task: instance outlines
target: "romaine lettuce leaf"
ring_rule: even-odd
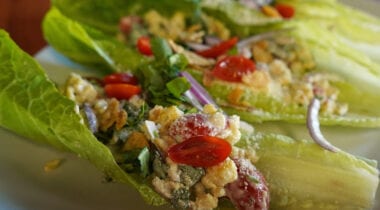
[[[112,36],[107,35],[100,31],[84,24],[81,24],[63,15],[60,11],[53,7],[48,13],[44,19],[43,26],[44,35],[49,44],[57,50],[71,59],[80,63],[97,67],[98,68],[103,68],[106,72],[107,70],[116,71],[122,71],[133,70],[144,61],[144,57],[134,49],[125,45],[118,41]]]
[[[255,148],[257,154],[260,158],[255,165],[263,174],[269,184],[271,198],[270,209],[302,209],[306,208],[315,209],[371,209],[379,181],[376,161],[362,160],[342,151],[335,153],[330,152],[309,141],[297,141],[287,137],[273,134],[267,135],[256,134],[240,141],[238,144],[245,148]]]
[[[251,9],[230,7],[229,10],[236,10],[232,12],[220,6],[220,8],[216,8],[218,14],[214,11],[204,10],[204,12],[216,18],[225,23],[230,28],[232,33],[243,37],[257,33],[259,31],[277,29],[287,29],[290,35],[309,49],[315,59],[317,71],[331,73],[340,77],[343,81],[337,84],[340,91],[339,102],[348,102],[349,108],[349,114],[346,116],[321,116],[321,123],[327,125],[332,125],[336,124],[340,125],[380,127],[380,113],[377,107],[380,100],[380,95],[378,91],[380,88],[380,65],[369,58],[364,54],[347,45],[342,37],[333,32],[329,31],[327,27],[320,27],[324,22],[320,20],[304,20],[280,21],[274,24],[259,25],[256,20],[248,19],[241,20],[241,14],[256,14]],[[270,120],[281,120],[291,122],[305,122],[306,107],[284,106],[282,102],[264,95],[258,95],[248,90],[245,91],[244,98],[254,109],[250,111],[232,105],[228,103],[227,96],[232,91],[224,91],[231,89],[228,85],[216,82],[208,86],[208,91],[214,96],[219,104],[225,106],[224,110],[231,114],[238,114],[245,120],[252,122],[258,122]],[[305,1],[309,12],[316,16],[320,13],[331,18],[338,16],[338,12],[328,7],[336,1],[322,1]],[[363,22],[365,17],[362,18]]]
[[[120,18],[126,15],[132,15],[130,14],[138,15],[142,14],[149,10],[153,9],[161,13],[169,16],[178,11],[184,12],[188,16],[194,19],[196,19],[199,14],[199,0],[179,0],[175,1],[163,0],[159,1],[145,0],[136,1],[116,0],[102,1],[104,0],[53,0],[52,5],[56,7],[66,16],[74,20],[111,34],[116,34],[118,30],[118,25]]]
[[[279,18],[273,18],[269,17],[264,14],[259,10],[254,10],[247,8],[239,3],[238,1],[228,0],[205,0],[201,2],[202,14],[208,15],[221,21],[235,34],[241,37],[250,35],[258,33],[274,28],[281,27],[279,26],[283,21]],[[252,27],[246,27],[247,25]]]
[[[251,123],[255,123],[269,121],[282,121],[294,123],[306,123],[306,117],[307,107],[303,106],[291,105],[285,104],[280,100],[265,94],[257,94],[248,89],[244,90],[241,100],[249,104],[251,108],[231,104],[228,99],[229,95],[234,91],[234,86],[222,81],[214,80],[204,88],[213,96],[217,103],[221,106],[223,110],[229,114],[236,114],[243,120]],[[336,82],[335,85],[341,90],[339,100],[349,104],[351,110],[348,114],[343,116],[335,115],[321,115],[319,118],[321,125],[336,125],[362,127],[380,127],[380,116],[379,110],[375,108],[379,102],[380,98],[378,94],[371,94],[363,92],[362,90],[351,84],[346,82]],[[187,71],[193,75],[199,82],[202,82],[203,75],[200,70],[187,69]]]
[[[109,149],[97,140],[85,125],[80,121],[82,120],[75,110],[75,103],[61,95],[53,83],[47,77],[45,73],[34,59],[20,49],[10,38],[6,32],[0,30],[0,102],[1,106],[0,113],[0,126],[40,143],[48,144],[56,148],[72,152],[83,158],[88,160],[107,176],[118,182],[130,184],[138,190],[147,203],[154,205],[161,205],[166,203],[164,199],[160,196],[150,187],[149,180],[145,180],[136,174],[127,174],[117,165]]]
[[[308,0],[304,1],[296,0],[277,0],[276,2],[292,5],[296,11],[295,19],[300,20],[309,20],[311,19],[318,22],[320,26],[322,26],[340,37],[341,40],[351,47],[365,54],[378,63],[380,62],[380,19],[376,17],[357,9],[336,1],[325,1],[321,0],[313,1]]]

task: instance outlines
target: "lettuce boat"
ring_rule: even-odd
[[[219,1],[203,1],[201,4],[206,12],[210,13],[214,16],[227,16],[232,17],[237,12],[240,14],[248,14],[240,22],[247,20],[251,24],[257,25],[257,29],[236,29],[244,33],[248,32],[249,30],[257,32],[275,27],[282,27],[290,21],[307,21],[312,20],[317,22],[319,26],[323,27],[336,35],[338,39],[356,50],[361,52],[377,62],[379,62],[379,40],[378,36],[380,23],[377,17],[354,8],[339,1],[333,0],[302,1],[296,0],[278,0],[270,2],[257,2],[253,5],[246,2],[230,1],[221,0]],[[255,19],[254,21],[249,19]]]
[[[340,91],[338,101],[346,102],[349,107],[348,115],[342,116],[322,116],[321,122],[327,125],[336,124],[349,126],[378,127],[379,122],[378,118],[379,114],[378,111],[368,107],[375,107],[379,100],[378,90],[380,66],[364,54],[352,48],[341,38],[339,34],[333,31],[329,31],[326,27],[320,27],[322,20],[317,21],[300,17],[274,23],[263,22],[259,23],[249,18],[249,15],[243,16],[239,14],[247,14],[256,13],[258,12],[242,6],[235,1],[206,1],[201,5],[204,13],[224,23],[231,32],[233,34],[243,37],[254,35],[261,36],[263,31],[271,33],[278,31],[279,35],[284,30],[299,42],[303,44],[311,53],[314,59],[315,63],[316,72],[325,72],[334,74],[343,79],[343,81],[338,81],[336,85]],[[225,109],[232,113],[238,114],[248,121],[283,120],[293,122],[302,122],[305,118],[299,108],[290,108],[288,103],[287,108],[281,108],[283,105],[283,100],[271,100],[270,98],[256,94],[245,93],[243,97],[247,98],[248,103],[260,108],[251,112],[232,107]],[[216,85],[210,85],[209,89],[213,96],[221,99],[222,103],[229,105],[226,91],[220,90],[229,87],[218,82]],[[300,12],[311,13],[313,12],[312,8],[316,7],[330,1],[321,1],[317,2],[303,1],[302,3],[293,5],[299,8]],[[273,110],[262,108],[263,104],[272,104],[266,107],[274,107]],[[310,5],[310,8],[304,8],[300,5]],[[290,1],[279,1],[282,2],[292,2]],[[365,21],[363,17],[360,21]],[[371,116],[375,116],[371,120]]]
[[[9,37],[6,32],[0,31],[1,60],[0,65],[1,74],[0,79],[0,102],[5,109],[0,109],[0,125],[5,128],[42,144],[47,144],[61,150],[72,152],[80,157],[88,160],[107,176],[118,182],[129,184],[139,192],[146,202],[152,205],[161,205],[166,204],[166,200],[155,192],[145,178],[138,173],[128,173],[119,166],[109,148],[99,142],[86,125],[82,122],[83,117],[75,111],[76,104],[61,94],[56,87],[48,78],[36,61],[20,49]],[[260,158],[256,164],[269,181],[272,199],[271,204],[273,208],[288,209],[296,209],[300,207],[311,206],[317,209],[352,207],[363,209],[371,208],[378,183],[378,173],[376,162],[352,156],[342,151],[332,153],[322,149],[313,143],[305,141],[297,141],[290,138],[278,135],[266,135],[258,134],[252,135],[247,131],[237,146],[257,152]],[[331,185],[331,183],[335,183],[328,194],[321,195],[320,191]],[[317,171],[323,172],[324,176],[315,176]],[[229,204],[223,203],[221,207],[231,208]],[[285,167],[288,172],[284,173]],[[285,197],[290,199],[280,199]]]
[[[380,127],[379,111],[375,108],[380,97],[378,93],[380,78],[379,74],[380,66],[361,53],[351,49],[338,39],[335,34],[317,26],[315,22],[311,21],[297,22],[298,21],[286,22],[260,17],[242,20],[237,14],[242,14],[257,16],[251,10],[237,5],[236,1],[203,1],[200,5],[202,13],[217,19],[228,26],[230,33],[244,37],[264,31],[278,30],[283,28],[292,28],[285,33],[295,39],[311,52],[316,66],[316,72],[322,72],[335,75],[341,79],[332,82],[334,87],[339,90],[339,95],[336,100],[340,103],[348,105],[349,109],[348,113],[344,115],[334,114],[325,114],[319,119],[323,125],[339,125],[361,127]],[[97,65],[102,64],[105,68],[114,71],[132,70],[136,68],[134,61],[146,59],[142,56],[137,56],[130,52],[130,48],[121,43],[117,38],[117,28],[121,17],[126,14],[142,15],[147,13],[149,7],[143,7],[138,3],[109,3],[110,10],[116,10],[110,15],[108,11],[98,15],[91,14],[91,7],[86,6],[86,2],[62,1],[53,1],[54,7],[45,18],[44,27],[44,32],[47,40],[54,48],[70,58],[84,64]],[[219,105],[224,107],[225,111],[231,114],[238,114],[245,120],[249,122],[282,121],[297,123],[303,123],[306,119],[306,105],[298,106],[294,104],[283,104],[281,99],[263,94],[257,94],[247,90],[243,97],[250,105],[246,107],[240,104],[236,106],[229,101],[228,97],[233,91],[233,86],[222,81],[216,81],[206,86]],[[187,21],[199,20],[199,4],[195,1],[185,1],[187,10],[180,5],[173,4],[176,10],[184,13]],[[191,69],[187,69],[200,82],[206,73]],[[80,12],[82,8],[86,8],[86,15]],[[173,13],[166,13],[167,18],[172,17]],[[69,9],[68,6],[72,4],[78,5]],[[131,61],[123,58],[134,57]],[[158,12],[162,11],[162,7],[158,7]],[[279,30],[279,35],[285,32]],[[117,11],[113,6],[118,5]],[[236,5],[230,7],[225,5]]]

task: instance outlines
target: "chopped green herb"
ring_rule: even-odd
[[[169,90],[171,94],[173,94],[176,98],[180,98],[183,93],[188,90],[191,86],[191,85],[187,80],[187,79],[183,77],[179,77],[172,80],[166,84],[167,89]]]
[[[151,39],[151,47],[154,55],[156,59],[160,61],[165,60],[165,62],[168,58],[168,57],[172,55],[173,53],[169,45],[165,39],[159,37],[155,37]]]
[[[174,67],[178,69],[183,69],[188,65],[188,61],[184,55],[182,54],[174,54],[169,57],[169,62],[170,66]]]

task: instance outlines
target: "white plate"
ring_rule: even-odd
[[[28,210],[53,209],[57,210],[78,209],[82,210],[125,209],[150,209],[154,210],[167,209],[167,207],[154,207],[146,205],[138,194],[130,186],[114,183],[102,183],[102,174],[87,161],[79,158],[72,154],[63,153],[44,146],[34,144],[27,140],[10,132],[0,128],[0,210]],[[357,129],[338,127],[334,128],[324,128],[325,135],[337,146],[351,153],[380,161],[380,129]],[[73,68],[82,71],[82,67],[71,62],[50,48],[45,48],[36,57],[47,72],[52,80],[61,82]],[[298,138],[308,137],[304,126],[294,125],[289,125],[285,127],[272,126],[273,131],[288,134]],[[345,0],[374,14],[380,10],[380,5],[373,2],[364,3],[363,1]],[[64,158],[65,162],[57,169],[48,173],[44,172],[43,168],[46,162],[58,158]],[[380,209],[380,196],[378,192],[374,209]]]

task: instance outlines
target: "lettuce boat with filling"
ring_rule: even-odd
[[[217,195],[226,195],[234,200],[240,198],[228,193],[236,190],[231,180],[243,180],[251,186],[260,186],[259,194],[263,200],[256,200],[257,208],[267,209],[268,195],[263,184],[263,176],[268,181],[272,208],[289,209],[298,209],[305,206],[311,206],[316,209],[337,208],[352,208],[367,209],[371,208],[378,183],[378,172],[375,161],[358,158],[341,151],[334,153],[325,150],[312,142],[295,140],[281,135],[264,135],[246,128],[239,130],[239,118],[226,116],[209,104],[201,113],[187,106],[181,93],[189,88],[186,81],[173,75],[162,75],[165,82],[169,78],[163,90],[167,96],[163,104],[176,102],[180,106],[152,107],[148,96],[154,98],[154,89],[146,89],[149,84],[137,84],[130,74],[124,73],[123,82],[107,77],[101,80],[102,84],[97,79],[91,78],[84,79],[78,75],[72,75],[68,80],[62,93],[48,78],[36,61],[20,49],[9,37],[6,32],[0,31],[0,103],[3,107],[0,111],[0,125],[5,128],[42,144],[47,144],[59,149],[71,152],[91,162],[111,180],[128,184],[135,188],[150,205],[163,205],[169,202],[177,208],[198,207],[191,202],[193,198],[186,190],[186,186],[196,185],[196,198],[213,201],[211,208],[215,207]],[[211,158],[205,163],[192,163],[190,158],[181,159],[181,155],[192,155],[192,153],[178,153],[178,145],[182,146],[189,139],[205,136],[204,131],[209,138],[224,138],[222,145],[230,145],[232,153],[223,149],[214,157],[220,162],[212,166],[206,165],[216,159]],[[215,185],[218,181],[227,180],[228,176],[215,180],[213,175],[224,175],[223,171],[230,175],[229,186]],[[240,161],[231,161],[235,157],[239,157],[250,165],[254,164],[257,168],[250,167],[242,172],[235,167],[247,164]],[[125,95],[115,90],[113,85],[135,86]],[[157,62],[167,66],[163,69],[177,68],[181,62]],[[153,60],[139,67],[141,70],[160,66]],[[221,208],[234,208],[225,200],[217,205]],[[330,189],[328,194],[321,195],[321,191],[333,183],[334,187]],[[178,54],[171,54],[165,61],[178,59]],[[198,127],[196,123],[191,123],[191,120],[207,120]],[[166,155],[170,160],[162,161],[162,155]],[[183,124],[195,127],[189,131]],[[180,187],[176,183],[170,184],[165,183],[170,181],[179,182]],[[165,52],[158,41],[158,48]],[[319,176],[312,176],[319,173],[324,173]],[[254,171],[261,171],[262,176]],[[150,110],[150,116],[145,115]],[[221,167],[225,164],[230,167]]]
[[[73,2],[65,0],[52,1],[54,6],[47,16],[44,23],[44,32],[47,40],[53,47],[70,58],[85,64],[96,65],[103,65],[105,69],[116,71],[135,70],[136,61],[150,58],[145,56],[136,57],[127,46],[135,46],[139,37],[153,35],[169,38],[175,41],[176,51],[185,54],[196,44],[205,44],[211,35],[228,42],[235,35],[240,36],[238,45],[233,45],[230,51],[218,54],[243,54],[247,52],[255,64],[255,72],[248,74],[239,82],[229,82],[212,75],[217,59],[209,59],[193,54],[188,59],[191,64],[187,70],[200,82],[202,82],[221,107],[230,114],[237,114],[243,119],[249,122],[281,121],[305,123],[307,108],[312,98],[316,96],[322,98],[322,113],[320,120],[322,125],[339,125],[361,127],[379,127],[380,123],[379,112],[376,108],[380,97],[378,92],[380,81],[379,71],[380,66],[364,55],[348,47],[332,33],[317,26],[315,22],[285,22],[263,17],[259,18],[249,9],[240,6],[234,1],[222,1],[208,2],[187,1],[170,4],[172,9],[168,14],[164,12],[165,1],[155,10],[150,10],[150,4],[134,3],[129,2],[123,3],[116,1],[107,3],[109,9],[95,14],[86,1]],[[74,3],[76,7],[67,7]],[[123,59],[131,56],[131,60]],[[81,12],[85,7],[87,12]],[[128,25],[122,28],[123,23]],[[133,30],[129,28],[133,24]],[[235,14],[245,14],[240,16]],[[252,37],[244,38],[256,34]]]

